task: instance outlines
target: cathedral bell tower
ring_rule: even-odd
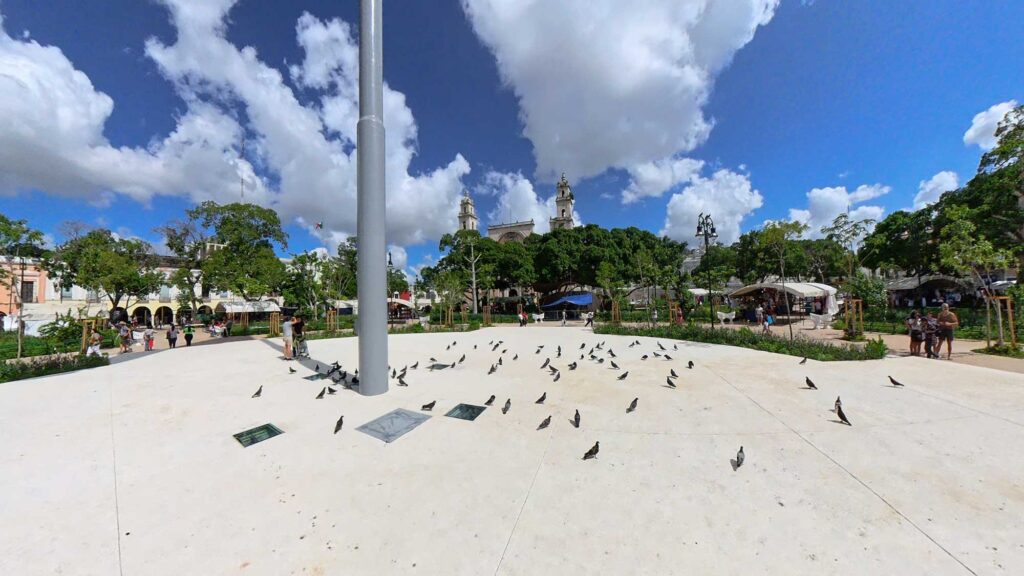
[[[478,230],[478,219],[475,210],[475,205],[468,191],[464,191],[464,195],[460,203],[459,220],[459,230]]]
[[[574,203],[574,197],[570,186],[566,178],[564,172],[557,186],[555,204],[556,202],[556,216],[550,219],[550,229],[570,229],[574,227],[573,213]]]

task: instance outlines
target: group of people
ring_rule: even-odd
[[[191,347],[195,334],[195,329],[193,325],[186,323],[179,326],[172,321],[165,330],[165,335],[170,349],[176,348],[179,336],[183,337],[186,347]],[[116,337],[120,353],[130,353],[136,342],[135,329],[138,324],[134,322],[130,325],[124,321],[119,321],[112,327],[118,332]],[[94,328],[88,340],[86,354],[90,356],[99,356],[103,343],[103,335],[98,329]],[[142,341],[145,351],[151,351],[155,349],[156,330],[148,323],[142,333]],[[232,322],[229,318],[226,322],[219,322],[211,325],[209,329],[212,335],[230,336]]]
[[[284,360],[292,360],[298,357],[309,357],[304,333],[305,323],[301,315],[296,315],[292,317],[285,317],[281,325],[284,348]]]
[[[955,328],[959,325],[959,321],[955,313],[951,311],[948,304],[944,303],[938,316],[929,311],[923,317],[917,310],[913,311],[906,321],[910,337],[910,355],[920,357],[922,344],[927,358],[940,358],[942,343],[946,343],[946,358],[950,360]]]

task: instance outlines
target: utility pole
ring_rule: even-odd
[[[388,287],[385,267],[386,249],[385,131],[383,119],[382,4],[382,0],[360,0],[359,69],[359,119],[357,125],[357,227],[358,249],[357,287],[359,303],[358,327],[360,380],[359,389],[360,394],[369,396],[382,394],[388,391],[388,377],[387,298]]]

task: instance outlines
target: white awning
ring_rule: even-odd
[[[831,314],[838,312],[838,307],[836,300],[837,288],[825,284],[798,282],[788,282],[784,284],[780,282],[764,282],[745,286],[738,289],[729,294],[730,297],[744,296],[765,289],[777,291],[784,291],[799,298],[826,298],[825,312]]]
[[[263,301],[248,301],[224,302],[217,305],[216,310],[219,313],[235,314],[242,313],[263,313],[280,312],[280,308],[278,304],[270,299]]]

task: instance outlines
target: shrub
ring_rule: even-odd
[[[604,324],[596,328],[595,333],[653,337],[735,346],[769,352],[809,358],[822,361],[879,359],[884,357],[887,351],[885,345],[880,340],[870,342],[865,347],[849,346],[805,339],[789,340],[783,337],[771,335],[759,335],[746,328],[737,330],[712,328],[691,324],[681,325],[668,325],[652,329]]]
[[[0,383],[55,374],[108,365],[110,361],[104,356],[93,356],[61,355],[52,357],[13,362],[0,364]]]

